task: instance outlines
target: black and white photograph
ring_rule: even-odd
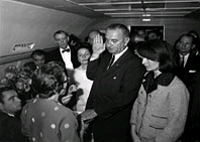
[[[0,0],[0,142],[200,142],[200,0],[195,0]]]

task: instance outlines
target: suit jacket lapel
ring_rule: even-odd
[[[131,53],[129,49],[115,62],[114,63],[110,68],[111,69],[106,70],[105,68],[105,75],[109,73],[113,73],[114,69],[115,71],[117,67],[118,68],[121,64],[124,64],[124,62],[127,58],[131,56],[131,54],[134,54],[132,53]],[[111,54],[110,57],[111,59]]]
[[[194,60],[194,55],[190,54],[187,61],[185,65],[185,69],[189,69],[193,68],[192,65],[193,67],[195,60],[194,62],[195,58]]]

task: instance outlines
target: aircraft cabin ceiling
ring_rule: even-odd
[[[197,15],[196,17],[200,17],[200,0],[14,0],[17,1],[40,6],[53,9],[74,13],[88,17],[93,18],[138,18],[142,16],[147,17],[165,18],[182,17],[191,17]]]

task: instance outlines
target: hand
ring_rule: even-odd
[[[82,121],[91,120],[97,116],[97,114],[93,109],[89,109],[85,111],[81,114],[81,119]]]
[[[62,90],[58,93],[62,96],[66,94],[66,88],[65,88],[61,89]]]
[[[69,86],[68,90],[68,94],[70,94],[77,91],[77,86],[74,84],[73,84]]]
[[[139,136],[136,134],[135,129],[136,129],[134,124],[131,124],[131,134],[133,141],[134,142],[142,142]]]
[[[93,54],[98,55],[100,55],[105,49],[105,44],[103,42],[103,37],[102,36],[98,34],[93,40],[93,44],[92,48],[93,50]]]
[[[61,102],[64,104],[66,104],[70,101],[72,96],[73,96],[73,94],[69,94],[61,98]]]

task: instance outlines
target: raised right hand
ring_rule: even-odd
[[[100,55],[105,49],[105,44],[103,42],[103,37],[101,35],[97,35],[93,40],[93,44],[92,48],[93,50],[93,54]]]

